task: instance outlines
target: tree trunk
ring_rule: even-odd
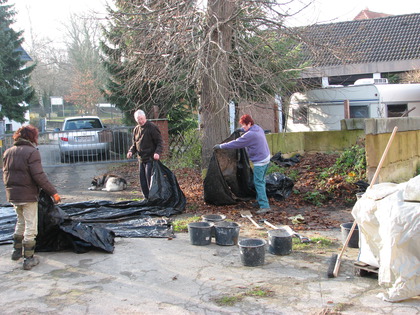
[[[219,143],[229,135],[229,113],[228,106],[230,99],[229,76],[229,53],[231,52],[232,32],[233,34],[230,18],[236,7],[236,0],[208,0],[208,6],[209,22],[207,28],[208,41],[206,49],[207,55],[204,56],[205,71],[202,78],[201,97],[201,110],[202,150],[202,167],[206,169],[212,154],[212,149],[214,145]]]

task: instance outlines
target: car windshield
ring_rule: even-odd
[[[85,129],[89,129],[102,128],[102,126],[99,120],[97,119],[79,119],[75,120],[71,120],[67,121],[65,125],[64,130],[72,130]]]

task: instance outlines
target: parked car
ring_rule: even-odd
[[[88,157],[93,157],[105,159],[109,159],[110,153],[110,144],[112,141],[112,132],[105,127],[99,117],[95,116],[79,116],[77,117],[69,117],[64,120],[62,130],[58,129],[60,133],[58,138],[61,162],[64,163],[77,159]]]

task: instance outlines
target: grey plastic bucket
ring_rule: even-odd
[[[359,232],[357,224],[350,239],[348,245],[348,247],[353,248],[359,248]],[[342,239],[343,244],[344,244],[348,236],[350,231],[353,224],[354,223],[350,222],[348,223],[344,223],[340,225],[341,229],[341,233]]]
[[[200,246],[205,245],[209,245],[211,242],[211,238],[212,238],[211,234],[213,223],[207,222],[193,222],[188,224],[188,232],[190,237],[190,241],[192,245],[198,245]]]
[[[266,241],[262,239],[248,238],[250,239],[244,239],[239,241],[238,244],[239,245],[241,261],[244,266],[259,266],[264,264],[265,258],[265,249]]]
[[[211,222],[215,223],[220,222],[225,220],[226,216],[224,215],[213,214],[209,214],[207,215],[203,215],[202,217],[203,221],[207,222]],[[212,237],[215,237],[215,228],[213,225],[212,230]]]
[[[269,253],[276,255],[289,255],[292,251],[292,237],[289,232],[284,229],[281,228],[268,231],[269,239],[269,245],[268,249]]]
[[[239,236],[240,228],[239,224],[232,222],[223,221],[215,223],[214,227],[213,227],[215,231],[215,240],[217,245],[228,246],[237,245]]]

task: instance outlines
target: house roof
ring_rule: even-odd
[[[353,20],[373,19],[376,18],[391,16],[390,14],[381,13],[370,11],[367,7],[366,9],[361,11]]]
[[[298,31],[304,43],[310,43],[304,45],[303,50],[306,56],[306,60],[310,60],[313,67],[340,66],[347,64],[369,63],[382,62],[389,62],[415,59],[420,60],[420,14],[397,15],[379,18],[358,20],[336,23],[313,25],[300,28]]]
[[[21,60],[24,61],[29,62],[27,61],[32,61],[32,59],[26,51],[20,46],[15,50],[21,53]]]

